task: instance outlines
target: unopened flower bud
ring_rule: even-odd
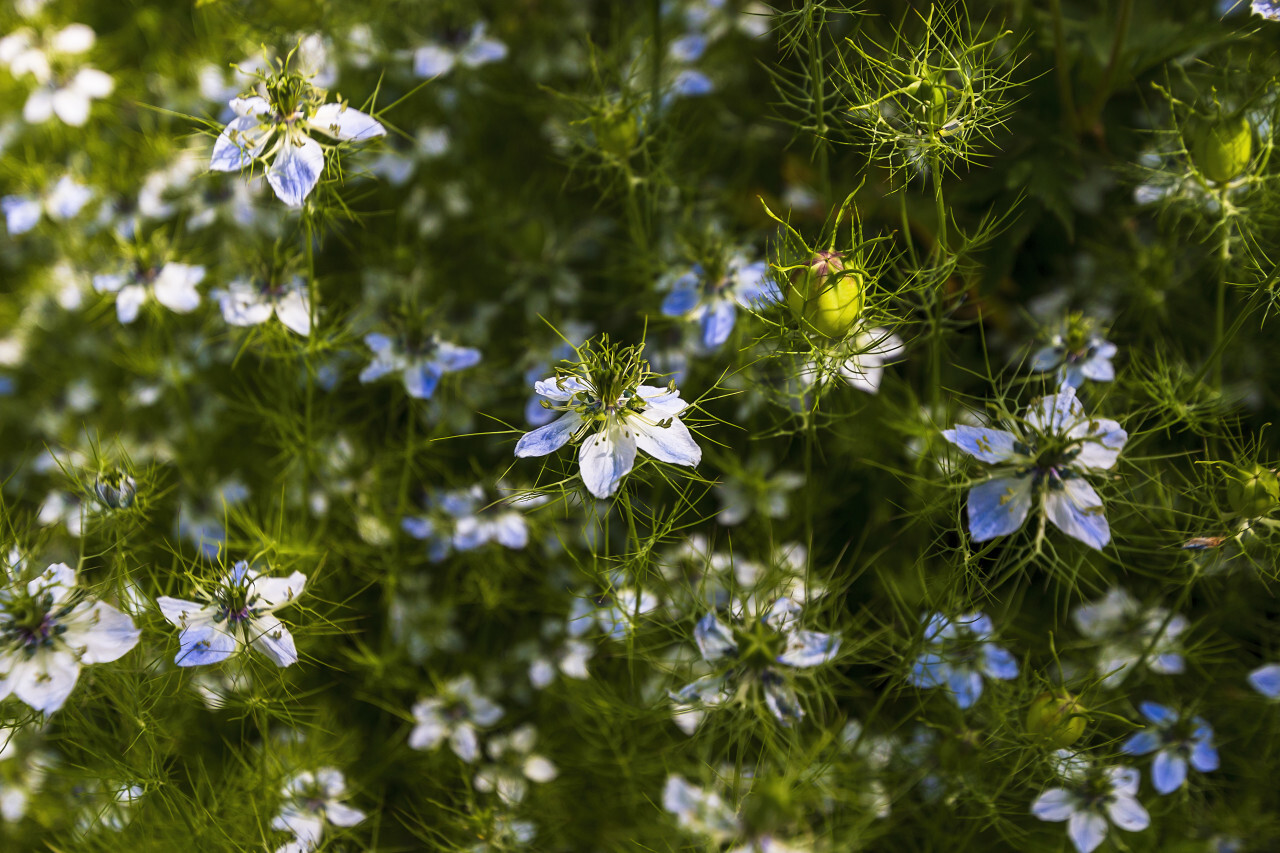
[[[1247,116],[1241,115],[1234,118],[1221,119],[1211,122],[1196,122],[1190,129],[1190,155],[1196,166],[1205,177],[1216,183],[1227,183],[1240,175],[1249,166],[1253,151],[1253,130]]]
[[[132,505],[136,494],[136,483],[132,477],[119,470],[115,470],[99,476],[95,482],[95,492],[99,500],[110,509],[126,509]]]
[[[591,123],[598,147],[603,151],[620,159],[627,159],[631,154],[639,137],[639,130],[636,119],[628,110],[614,107],[593,117]]]
[[[860,271],[846,269],[841,254],[832,250],[816,253],[806,266],[793,272],[787,298],[788,305],[802,323],[829,337],[841,337],[859,318],[863,303],[863,276]]]
[[[1084,710],[1077,698],[1065,691],[1046,691],[1038,696],[1030,706],[1026,719],[1026,727],[1029,732],[1044,738],[1055,747],[1064,748],[1071,746],[1083,735],[1087,723]]]
[[[1253,518],[1268,515],[1280,505],[1280,477],[1274,472],[1254,463],[1251,467],[1236,468],[1231,474],[1228,486],[1228,496],[1232,510],[1244,518]]]

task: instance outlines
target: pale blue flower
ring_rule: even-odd
[[[1248,677],[1249,684],[1259,693],[1269,699],[1280,699],[1280,664],[1268,664],[1253,670]]]
[[[12,237],[35,229],[43,214],[56,223],[73,219],[94,196],[93,190],[79,183],[68,175],[63,175],[44,198],[30,196],[12,195],[0,198],[0,210],[4,214],[7,229]]]
[[[240,172],[258,160],[270,161],[266,171],[267,180],[279,199],[292,208],[300,206],[316,185],[324,168],[324,146],[309,135],[309,131],[316,131],[340,141],[364,141],[385,135],[385,128],[368,114],[341,103],[327,103],[316,106],[301,104],[291,115],[284,115],[264,97],[233,98],[230,104],[237,117],[230,122],[215,142],[209,168],[213,171]]]
[[[447,557],[453,551],[471,551],[493,541],[511,549],[522,549],[528,544],[528,531],[524,516],[509,504],[501,501],[491,506],[485,504],[483,488],[477,484],[469,489],[449,491],[428,495],[427,502],[430,514],[404,517],[401,528],[412,537],[429,542],[430,560],[437,562]]]
[[[803,607],[790,598],[781,597],[768,604],[760,614],[746,614],[740,606],[733,615],[741,619],[736,628],[729,628],[712,610],[700,618],[695,628],[694,638],[703,661],[718,668],[718,673],[697,679],[670,696],[678,705],[689,706],[697,703],[715,707],[727,698],[730,683],[755,681],[762,686],[766,705],[775,718],[785,725],[804,717],[804,711],[782,668],[803,669],[817,666],[834,660],[842,640],[833,634],[801,629],[798,622]]]
[[[1125,767],[1112,767],[1099,774],[1093,773],[1070,787],[1060,787],[1047,790],[1036,799],[1031,809],[1033,815],[1043,821],[1068,822],[1068,836],[1079,853],[1090,853],[1102,844],[1112,824],[1125,831],[1142,831],[1150,825],[1150,816],[1136,798],[1140,777],[1136,769]]]
[[[479,349],[454,345],[433,336],[420,346],[404,346],[386,335],[375,333],[364,336],[364,341],[374,355],[373,361],[360,372],[360,383],[369,383],[392,373],[400,373],[406,392],[412,397],[419,399],[431,399],[442,375],[475,366],[482,359]]]
[[[975,541],[984,541],[1019,530],[1038,496],[1049,521],[1068,535],[1098,550],[1110,542],[1110,531],[1099,497],[1084,476],[1113,468],[1128,436],[1115,420],[1087,418],[1070,385],[1032,405],[1017,432],[963,425],[941,432],[946,439],[980,461],[1000,466],[992,477],[974,486],[968,494],[968,516],[970,531]]]
[[[438,696],[422,699],[413,706],[412,711],[416,724],[408,739],[409,748],[420,750],[434,750],[447,740],[456,756],[469,763],[475,763],[480,756],[478,728],[486,728],[498,722],[504,715],[504,709],[481,693],[470,675],[465,675],[455,679],[447,684]]]
[[[422,78],[432,78],[448,74],[454,67],[475,68],[503,60],[508,55],[508,48],[503,42],[487,35],[487,25],[483,22],[477,22],[464,39],[451,43],[432,41],[416,49],[413,54],[413,69],[416,76]]]
[[[1043,347],[1034,354],[1031,361],[1031,369],[1036,372],[1056,371],[1060,385],[1076,388],[1081,387],[1086,379],[1101,382],[1112,381],[1116,375],[1111,360],[1117,353],[1117,346],[1097,335],[1090,335],[1083,347],[1073,349],[1069,346],[1065,335],[1056,334],[1048,346]]]
[[[350,827],[362,822],[366,816],[364,812],[341,802],[347,796],[344,776],[338,769],[327,767],[314,772],[306,771],[295,774],[286,781],[282,791],[285,801],[271,825],[273,829],[291,832],[303,850],[315,850],[320,843],[327,826]]]
[[[1276,21],[1280,21],[1280,3],[1275,0],[1252,0],[1251,5],[1252,12],[1268,20]]]
[[[762,262],[748,263],[742,254],[734,254],[727,259],[724,273],[713,281],[700,265],[695,265],[686,273],[675,279],[661,306],[663,315],[681,318],[700,325],[702,346],[708,350],[717,349],[727,341],[733,329],[739,309],[758,310],[781,299],[780,291],[769,275],[767,265]]]
[[[1072,618],[1081,633],[1093,641],[1098,651],[1097,671],[1102,687],[1116,687],[1142,663],[1157,674],[1179,674],[1185,669],[1179,637],[1190,625],[1186,617],[1158,606],[1144,607],[1122,588],[1114,587],[1099,601],[1078,606],[1072,613]]]
[[[1121,747],[1123,752],[1136,756],[1156,752],[1151,770],[1154,787],[1161,794],[1169,794],[1180,788],[1186,780],[1188,764],[1200,772],[1211,772],[1219,768],[1219,755],[1213,744],[1213,730],[1201,716],[1185,718],[1171,708],[1152,702],[1142,702],[1138,708],[1151,725],[1131,736]]]
[[[138,268],[120,273],[95,275],[92,285],[97,292],[115,294],[118,320],[125,325],[135,321],[143,304],[152,298],[175,313],[186,314],[198,307],[201,298],[197,286],[205,277],[205,267],[173,262],[168,262],[157,268]]]
[[[983,691],[984,677],[1005,680],[1014,679],[1018,673],[1017,661],[1008,651],[992,642],[993,626],[989,617],[982,613],[963,614],[953,619],[936,612],[927,619],[924,635],[925,651],[918,656],[908,680],[915,686],[925,688],[944,687],[960,708],[967,709],[979,699]]]
[[[282,668],[297,662],[298,656],[292,636],[275,615],[275,611],[291,604],[304,590],[306,575],[296,571],[287,577],[265,577],[242,560],[216,585],[210,589],[196,588],[197,601],[161,596],[156,601],[166,619],[181,629],[179,639],[180,649],[174,661],[181,667],[223,662],[251,644]]]

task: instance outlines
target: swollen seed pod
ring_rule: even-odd
[[[805,267],[793,272],[787,296],[788,306],[802,323],[829,337],[841,337],[857,321],[863,306],[864,275],[858,270],[846,269],[842,255],[834,251],[822,251],[815,254]]]
[[[1255,464],[1247,468],[1239,468],[1232,472],[1228,485],[1228,497],[1232,510],[1244,518],[1255,518],[1268,515],[1280,505],[1280,475],[1259,465]]]
[[[611,108],[591,118],[591,126],[598,146],[602,151],[619,159],[627,159],[633,151],[639,136],[639,130],[636,119],[629,111],[616,107]]]
[[[1057,748],[1067,748],[1080,739],[1086,729],[1086,720],[1083,709],[1078,699],[1071,694],[1064,691],[1046,691],[1038,696],[1030,706],[1026,719],[1026,727],[1028,732],[1041,737]]]
[[[1220,184],[1233,180],[1246,170],[1252,157],[1253,149],[1253,129],[1247,117],[1241,115],[1235,118],[1220,119],[1212,122],[1196,122],[1190,129],[1190,154],[1195,165],[1206,178]]]

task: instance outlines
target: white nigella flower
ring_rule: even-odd
[[[472,677],[464,675],[447,685],[440,696],[423,699],[414,705],[412,712],[417,724],[410,734],[408,742],[411,749],[433,750],[447,739],[453,752],[462,760],[473,764],[479,757],[479,742],[476,727],[489,727],[502,718],[504,712],[501,707],[480,693]]]
[[[275,615],[275,611],[293,602],[305,586],[306,576],[298,571],[287,577],[263,577],[245,561],[239,561],[217,587],[210,590],[196,589],[197,601],[161,596],[157,602],[165,618],[180,629],[180,649],[175,659],[178,666],[192,666],[222,662],[239,653],[244,646],[253,645],[281,668],[296,663],[298,656],[292,636]]]
[[[199,305],[200,295],[196,287],[204,278],[205,267],[169,262],[157,268],[139,269],[124,273],[95,275],[93,282],[94,289],[100,293],[116,293],[117,316],[122,324],[129,324],[135,321],[141,307],[150,297],[176,313],[189,313]]]
[[[303,336],[308,336],[311,328],[310,307],[306,284],[300,276],[294,276],[287,282],[275,284],[246,279],[234,279],[226,288],[212,291],[211,295],[218,300],[224,318],[228,324],[235,326],[253,326],[263,324],[275,315],[285,327]]]
[[[1098,651],[1097,671],[1102,687],[1117,687],[1144,662],[1151,671],[1160,674],[1180,674],[1185,668],[1179,637],[1190,625],[1185,616],[1158,606],[1144,607],[1124,589],[1115,586],[1099,601],[1080,605],[1073,610],[1072,619],[1082,634],[1092,640]]]
[[[1150,825],[1150,816],[1136,798],[1140,777],[1137,770],[1129,767],[1111,767],[1100,773],[1090,772],[1079,782],[1066,787],[1051,788],[1040,795],[1032,805],[1032,814],[1043,821],[1068,822],[1068,836],[1079,853],[1091,853],[1105,840],[1110,823],[1127,831],[1141,831]]]
[[[496,793],[505,803],[513,805],[523,801],[528,789],[527,782],[547,783],[558,777],[558,770],[552,761],[533,751],[537,737],[536,728],[526,723],[507,734],[491,737],[486,745],[486,755],[491,762],[477,772],[474,782],[477,790],[487,793]]]
[[[314,772],[307,771],[296,774],[285,783],[282,793],[286,800],[271,825],[273,829],[293,832],[298,850],[314,850],[321,840],[326,826],[350,827],[362,822],[366,816],[364,812],[339,801],[346,797],[345,778],[339,770],[327,767]]]
[[[23,118],[30,124],[42,124],[56,115],[63,123],[75,127],[83,126],[88,120],[92,100],[110,95],[115,85],[109,74],[90,67],[70,68],[65,58],[85,53],[92,48],[96,38],[94,31],[85,24],[72,24],[43,39],[27,28],[22,28],[0,40],[0,62],[6,63],[15,76],[32,75],[39,85],[29,96],[23,111]]]
[[[605,343],[601,350],[577,366],[577,373],[566,373],[535,383],[535,391],[546,400],[549,408],[563,413],[555,421],[523,435],[514,450],[517,457],[547,456],[573,440],[580,441],[579,462],[583,481],[590,493],[599,499],[612,496],[633,468],[638,449],[663,462],[694,467],[701,459],[701,450],[678,416],[689,406],[673,386],[663,387],[642,384],[651,374],[635,348],[620,351]]]
[[[93,197],[93,190],[78,182],[69,175],[63,175],[44,197],[13,195],[0,198],[0,209],[3,213],[9,233],[14,236],[30,231],[38,225],[42,215],[47,215],[51,220],[61,222],[74,218]]]
[[[75,569],[58,562],[26,584],[16,584],[0,593],[0,699],[12,694],[36,710],[49,714],[59,709],[73,691],[82,665],[115,661],[135,646],[140,633],[130,617],[113,607],[88,597],[76,585]]]
[[[368,140],[385,135],[385,127],[369,115],[339,102],[321,103],[325,94],[297,75],[283,74],[259,84],[257,95],[232,99],[230,105],[237,117],[231,120],[216,141],[210,163],[211,171],[240,172],[257,160],[270,161],[266,171],[267,180],[280,199],[290,207],[299,207],[317,184],[324,167],[324,146],[308,134],[317,131],[341,142]]]

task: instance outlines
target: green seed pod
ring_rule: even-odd
[[[856,322],[862,311],[864,278],[859,270],[846,270],[841,254],[833,251],[823,251],[816,254],[804,268],[793,272],[787,296],[787,304],[802,323],[829,337],[841,337]]]
[[[1030,706],[1026,719],[1026,727],[1028,732],[1042,737],[1057,748],[1066,748],[1078,741],[1085,731],[1086,721],[1084,710],[1077,698],[1065,691],[1046,691],[1038,696]]]
[[[947,119],[947,94],[945,73],[941,71],[934,71],[929,74],[915,94],[923,103],[922,109],[925,120],[930,128],[936,130],[941,129]]]
[[[614,107],[593,117],[591,123],[598,147],[603,151],[620,159],[626,159],[631,155],[638,140],[639,130],[635,117],[629,112],[620,108]]]
[[[1268,515],[1280,505],[1280,478],[1276,473],[1254,463],[1251,467],[1239,468],[1232,472],[1228,485],[1228,497],[1232,510],[1244,518],[1254,518]]]
[[[1190,134],[1190,154],[1196,166],[1205,177],[1216,183],[1226,183],[1239,176],[1249,165],[1253,151],[1253,129],[1246,116],[1241,115],[1233,119],[1223,119],[1213,122],[1198,122],[1192,126]]]

